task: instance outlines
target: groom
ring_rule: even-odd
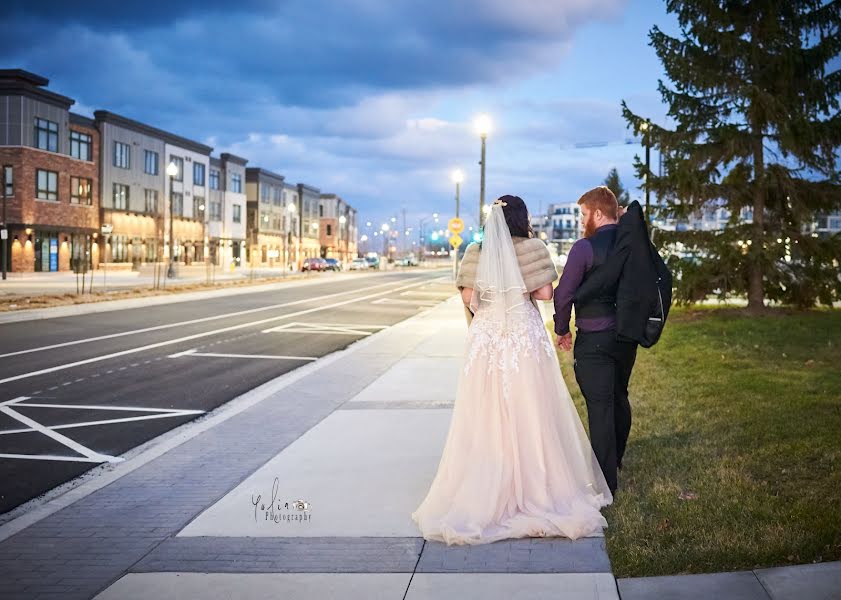
[[[631,426],[631,409],[628,398],[628,384],[636,356],[637,343],[616,340],[616,305],[615,289],[585,303],[574,302],[575,292],[584,281],[595,274],[604,263],[615,243],[620,210],[614,193],[606,186],[599,186],[585,193],[579,200],[584,237],[575,242],[570,251],[558,285],[554,292],[554,323],[558,346],[566,351],[572,350],[572,335],[569,325],[571,310],[574,304],[577,330],[574,348],[574,368],[576,379],[587,405],[591,444],[611,492],[615,494],[618,483],[617,469],[621,468],[622,460]]]

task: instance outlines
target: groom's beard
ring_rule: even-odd
[[[596,228],[594,216],[593,214],[590,214],[588,220],[584,224],[584,237],[587,238],[591,237],[595,232],[597,228]]]

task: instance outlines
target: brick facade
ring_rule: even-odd
[[[6,213],[8,225],[12,272],[31,272],[37,270],[53,270],[66,271],[72,268],[71,258],[74,242],[77,246],[77,254],[89,252],[94,265],[98,259],[97,236],[99,229],[99,175],[97,165],[99,150],[99,137],[97,129],[73,123],[69,130],[83,132],[92,137],[91,161],[80,160],[63,154],[22,146],[0,146],[0,164],[12,166],[13,172],[13,195],[7,199]],[[43,200],[36,197],[38,169],[57,172],[57,200]],[[71,203],[71,177],[91,179],[91,201],[90,205]],[[57,260],[50,260],[51,248],[57,248]],[[35,265],[38,254],[42,257],[40,265]],[[48,256],[43,257],[45,249]],[[40,243],[40,249],[35,248]]]

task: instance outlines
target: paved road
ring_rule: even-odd
[[[453,294],[451,275],[444,270],[388,273],[337,280],[319,280],[286,289],[70,317],[0,325],[0,514],[105,462],[119,462],[121,453],[203,414],[265,382],[400,321]]]

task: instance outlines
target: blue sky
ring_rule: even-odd
[[[360,211],[361,221],[382,222],[406,208],[409,226],[433,211],[448,215],[454,211],[450,172],[457,167],[466,172],[462,192],[462,214],[470,224],[478,211],[480,143],[471,123],[476,114],[489,113],[495,125],[488,141],[487,200],[509,192],[523,197],[534,214],[549,203],[576,200],[583,191],[601,183],[610,168],[615,166],[634,197],[639,196],[631,165],[640,145],[621,143],[631,135],[620,115],[620,102],[624,98],[633,110],[662,122],[665,112],[655,87],[663,71],[646,36],[653,23],[672,33],[677,25],[661,3],[653,0],[463,0],[451,3],[395,0],[248,0],[169,3],[158,0],[118,3],[96,0],[80,3],[48,0],[35,3],[10,0],[0,30],[0,55],[6,68],[25,68],[50,78],[50,89],[77,99],[76,112],[106,109],[214,146],[216,154],[229,151],[249,159],[249,166],[261,166],[344,197]],[[575,143],[612,142],[600,148],[575,148]]]

